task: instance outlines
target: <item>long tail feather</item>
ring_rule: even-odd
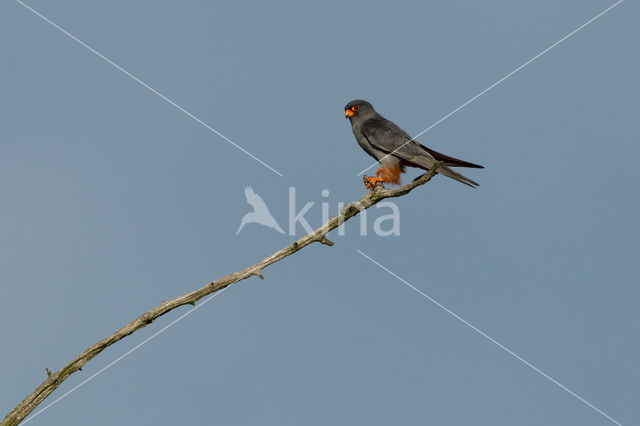
[[[449,167],[456,167],[479,168],[484,168],[483,166],[462,160],[446,155],[420,144],[420,147],[427,151],[427,152],[437,160],[443,162],[443,164]]]
[[[437,173],[438,173],[465,184],[471,187],[475,188],[479,186],[478,183],[455,171],[444,165],[442,165],[438,168]]]

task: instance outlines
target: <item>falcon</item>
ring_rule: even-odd
[[[394,123],[380,115],[369,102],[362,100],[354,100],[345,105],[345,115],[350,122],[356,139],[361,148],[379,162],[381,166],[376,173],[376,177],[369,177],[366,185],[368,189],[373,189],[377,182],[400,184],[400,175],[404,172],[406,167],[414,167],[429,171],[437,161],[442,162],[436,172],[472,187],[478,187],[478,183],[451,169],[451,167],[484,168],[483,166],[448,156],[427,147],[412,139],[407,133]]]

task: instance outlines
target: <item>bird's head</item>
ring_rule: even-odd
[[[360,99],[358,100],[354,100],[348,103],[345,107],[345,117],[351,120],[361,118],[359,119],[366,118],[376,113],[373,107],[369,102]]]

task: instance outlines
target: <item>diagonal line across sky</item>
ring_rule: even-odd
[[[103,60],[165,101],[195,121],[220,137],[276,174],[282,177],[283,175],[277,170],[251,153],[193,114],[170,99],[125,69],[87,44],[52,21],[22,1],[16,0],[16,2],[79,44],[84,47]]]
[[[389,274],[400,281],[413,290],[476,332],[493,343],[536,372],[562,389],[617,425],[622,426],[622,424],[570,389],[562,384],[546,373],[490,336],[480,329],[475,326],[434,299],[375,260],[358,249],[355,249],[358,253]]]
[[[380,160],[375,162],[368,167],[357,174],[359,176],[378,164],[382,160],[387,157],[430,130],[456,113],[489,91],[551,50],[608,12],[623,2],[625,0],[619,0],[598,14],[542,51],[512,71],[501,78],[491,85],[468,100],[416,135],[399,147],[388,154]]]
[[[24,420],[22,423],[26,423],[32,420],[58,402],[68,396],[76,390],[96,377],[126,357],[171,327],[184,318],[189,315],[226,290],[226,288],[224,288],[211,295],[201,303],[194,306],[186,312],[147,338],[142,341],[126,352],[84,380],[38,411]]]

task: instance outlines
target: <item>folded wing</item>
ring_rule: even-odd
[[[466,167],[483,168],[481,166],[450,157],[428,148],[411,139],[411,137],[394,123],[383,118],[367,120],[362,126],[362,132],[368,142],[376,148],[401,160],[401,165],[421,168],[427,170],[433,167],[436,161],[442,161],[441,166],[437,169],[439,173],[472,187],[478,187],[478,183],[447,167]]]

